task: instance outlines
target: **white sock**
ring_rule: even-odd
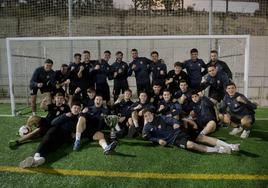
[[[103,139],[99,140],[100,147],[101,146],[104,150],[107,146],[107,143],[105,139]]]
[[[218,146],[230,147],[230,144],[227,143],[223,141],[218,139],[216,143],[217,147]]]
[[[35,116],[36,114],[36,112],[32,112],[32,115]]]
[[[218,149],[214,147],[207,147],[207,153],[217,153],[218,151]]]
[[[206,135],[203,129],[200,133],[200,135]]]
[[[34,160],[37,160],[41,158],[40,153],[35,153],[34,158]]]
[[[76,140],[80,140],[81,138],[81,133],[77,132],[76,133]]]
[[[117,131],[121,131],[121,129],[119,125],[118,126],[118,122],[115,127],[116,132]]]

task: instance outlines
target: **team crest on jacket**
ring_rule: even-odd
[[[198,65],[199,66],[201,66],[199,62]]]
[[[220,80],[217,80],[217,83],[220,84]]]
[[[161,129],[161,125],[158,125],[158,129]]]
[[[157,70],[160,70],[160,67],[157,67]]]
[[[48,80],[50,76],[48,75],[46,77]]]
[[[143,61],[140,61],[140,64],[143,64]]]

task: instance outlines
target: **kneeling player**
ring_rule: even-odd
[[[232,151],[239,151],[239,144],[229,144],[218,139],[200,134],[194,134],[190,135],[185,133],[181,131],[179,123],[175,119],[169,118],[162,116],[155,117],[153,113],[148,109],[144,109],[143,114],[144,118],[147,123],[145,125],[143,129],[143,136],[144,138],[153,142],[158,143],[163,146],[168,145],[174,145],[185,149],[208,153],[226,153],[231,154]],[[198,144],[195,142],[204,143],[211,146],[207,146],[202,144]]]
[[[255,119],[254,115],[255,113],[255,109],[257,108],[256,104],[253,103],[248,100],[244,95],[237,92],[236,91],[236,85],[233,83],[229,83],[226,88],[227,93],[224,98],[221,104],[220,109],[220,119],[225,123],[235,128],[229,133],[232,135],[236,135],[242,132],[241,136],[239,137],[243,138],[247,138],[249,136],[252,125],[254,123]]]
[[[104,149],[104,154],[110,154],[115,148],[118,142],[114,141],[108,145],[104,137],[104,135],[102,131],[105,126],[104,118],[105,117],[103,116],[108,114],[108,109],[104,108],[103,105],[103,100],[102,96],[98,95],[96,95],[94,102],[94,106],[89,107],[87,112],[82,113],[79,118],[78,122],[76,126],[76,138],[73,149],[74,151],[78,151],[80,148],[80,144],[81,136],[86,137],[90,139],[97,140],[99,141],[99,145]]]
[[[199,131],[201,131],[200,134],[206,135],[215,131],[217,126],[217,121],[214,106],[213,102],[209,100],[210,99],[205,96],[201,97],[197,92],[193,92],[192,95],[193,107],[193,111],[192,116],[197,118],[195,120],[195,121],[197,124]]]

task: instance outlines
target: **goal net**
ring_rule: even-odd
[[[168,70],[173,69],[174,62],[178,61],[182,62],[190,58],[190,49],[197,48],[199,52],[199,57],[208,63],[209,59],[210,49],[216,49],[219,53],[219,58],[227,63],[233,73],[233,80],[237,85],[239,91],[248,96],[248,78],[249,56],[250,49],[249,48],[250,37],[247,35],[200,35],[196,36],[120,36],[98,37],[36,37],[14,38],[6,38],[8,75],[8,89],[10,98],[11,110],[11,115],[15,115],[19,112],[21,108],[27,108],[30,104],[30,92],[29,85],[32,74],[37,67],[42,66],[45,59],[49,58],[53,60],[53,69],[58,71],[62,63],[68,64],[73,61],[73,53],[81,53],[85,50],[91,51],[91,59],[99,59],[105,50],[110,50],[112,54],[109,64],[112,64],[115,60],[115,52],[122,51],[124,55],[123,61],[128,63],[131,62],[131,49],[135,48],[138,49],[140,57],[146,57],[150,58],[150,53],[154,50],[159,51],[159,56],[167,64]],[[131,89],[136,92],[134,75],[132,75],[128,80]],[[110,88],[112,91],[112,81],[109,81]]]

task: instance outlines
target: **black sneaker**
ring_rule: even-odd
[[[129,125],[128,133],[128,137],[131,138],[132,138],[136,135],[137,131],[137,130],[134,125],[130,126]]]

